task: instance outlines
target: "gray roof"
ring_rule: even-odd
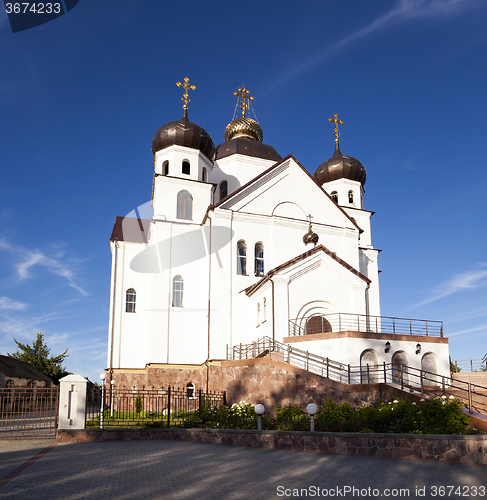
[[[0,355],[0,373],[3,373],[7,377],[25,378],[28,379],[41,380],[53,382],[49,377],[28,363],[11,357]]]

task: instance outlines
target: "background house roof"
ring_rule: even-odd
[[[41,380],[52,382],[52,379],[28,363],[24,361],[6,356],[0,355],[0,372],[4,374],[7,377],[11,377]]]

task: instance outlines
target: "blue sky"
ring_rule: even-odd
[[[151,138],[162,124],[182,117],[181,92],[174,83],[188,76],[198,89],[191,93],[189,118],[204,127],[218,145],[235,108],[234,90],[245,83],[255,97],[253,106],[264,133],[264,142],[275,147],[283,157],[291,153],[311,173],[334,152],[333,128],[326,119],[336,113],[345,123],[341,128],[341,152],[359,158],[367,170],[365,208],[376,212],[372,220],[373,244],[384,251],[380,254],[382,315],[443,320],[453,359],[481,358],[487,351],[487,170],[486,166],[487,3],[476,0],[368,0],[343,0],[232,2],[215,1],[155,2],[82,0],[68,14],[36,28],[12,35],[5,12],[0,12],[0,195],[0,354],[15,351],[13,338],[30,343],[41,330],[55,355],[68,347],[67,369],[97,380],[106,363],[110,274],[109,238],[116,215],[124,215],[150,199],[152,178]]]

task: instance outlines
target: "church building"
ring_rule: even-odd
[[[235,93],[241,113],[226,126],[223,143],[216,146],[206,130],[188,119],[189,90],[196,88],[186,79],[177,85],[184,88],[182,119],[162,124],[152,139],[153,166],[151,219],[116,217],[110,241],[112,256],[107,371],[128,385],[137,380],[152,381],[140,377],[149,370],[162,376],[175,368],[182,372],[209,365],[219,367],[236,346],[247,345],[265,337],[348,366],[378,366],[394,363],[449,376],[448,342],[439,323],[381,317],[378,260],[380,250],[373,246],[371,232],[372,212],[364,208],[366,170],[360,161],[341,152],[338,126],[344,123],[336,115],[328,120],[335,125],[334,153],[316,168],[313,177],[291,154],[283,159],[273,147],[263,142],[263,131],[258,122],[250,117],[252,96],[244,86]]]

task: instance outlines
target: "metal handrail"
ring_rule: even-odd
[[[487,388],[479,385],[454,379],[450,376],[445,376],[408,366],[384,362],[380,365],[366,366],[349,365],[302,350],[274,340],[268,337],[264,337],[250,344],[240,344],[227,350],[227,360],[255,358],[273,352],[283,352],[283,361],[290,364],[327,378],[351,385],[373,383],[385,383],[402,390],[409,390],[424,395],[446,395],[447,391],[465,391],[467,395],[459,394],[455,395],[465,404],[471,414],[474,410],[480,413],[487,413]]]
[[[329,324],[326,326],[334,332],[345,331],[355,331],[375,333],[384,333],[408,335],[431,336],[438,336],[443,337],[443,322],[439,321],[379,316],[367,315],[348,313],[334,313],[330,314],[321,314],[308,317],[298,318],[289,320],[289,336],[305,335],[307,321],[313,317],[321,317]]]

